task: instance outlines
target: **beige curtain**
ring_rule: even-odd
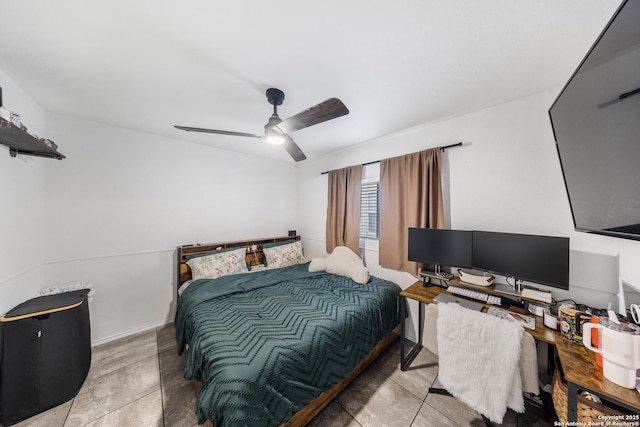
[[[347,246],[359,255],[360,197],[363,165],[358,165],[328,172],[328,200],[326,230],[326,250],[330,254],[336,246]]]
[[[409,272],[416,275],[419,271],[420,264],[408,261],[408,227],[427,228],[444,228],[444,218],[441,179],[441,151],[438,147],[403,156],[382,160],[380,166],[380,219],[379,262],[381,266]]]

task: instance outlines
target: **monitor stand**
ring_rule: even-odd
[[[510,284],[507,277],[507,284],[495,284],[494,290],[498,292],[503,295],[502,302],[503,306],[517,306],[527,310],[528,301],[521,299],[522,295],[523,287],[522,288],[523,281],[511,276],[514,280],[515,286]]]
[[[516,296],[521,296],[522,292],[522,290],[516,290],[514,287],[507,284],[496,284],[495,287],[495,291],[506,294]]]
[[[435,283],[432,283],[432,278],[436,278],[439,274],[441,270],[440,269],[440,264],[435,264],[434,269],[434,271],[426,270],[421,270],[423,281],[423,287],[429,287]]]

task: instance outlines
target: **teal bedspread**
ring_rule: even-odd
[[[347,278],[321,272],[308,272],[308,263],[297,266],[224,277],[212,280],[199,280],[190,285],[179,299],[176,315],[176,335],[179,354],[187,343],[189,347],[184,370],[184,378],[201,380],[201,388],[197,404],[197,413],[200,424],[210,418],[216,427],[235,426],[276,426],[281,424],[325,390],[342,380],[377,343],[400,323],[400,288],[395,283],[372,277],[367,285],[360,285]]]

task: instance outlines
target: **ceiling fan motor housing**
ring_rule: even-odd
[[[267,99],[270,104],[273,105],[273,113],[264,127],[266,131],[272,128],[278,124],[282,121],[277,113],[277,106],[282,104],[284,99],[284,94],[281,90],[274,88],[269,88],[266,92]]]
[[[284,94],[281,90],[274,88],[269,88],[266,92],[267,99],[270,104],[275,106],[280,105],[283,103],[284,99]]]
[[[274,113],[269,119],[267,123],[264,127],[265,129],[269,129],[272,128],[282,122],[282,121],[278,115]]]

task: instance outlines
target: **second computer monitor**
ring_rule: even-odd
[[[511,276],[523,280],[542,284],[567,290],[569,286],[569,238],[560,237],[479,231],[473,231],[473,268],[489,271],[500,275]]]

